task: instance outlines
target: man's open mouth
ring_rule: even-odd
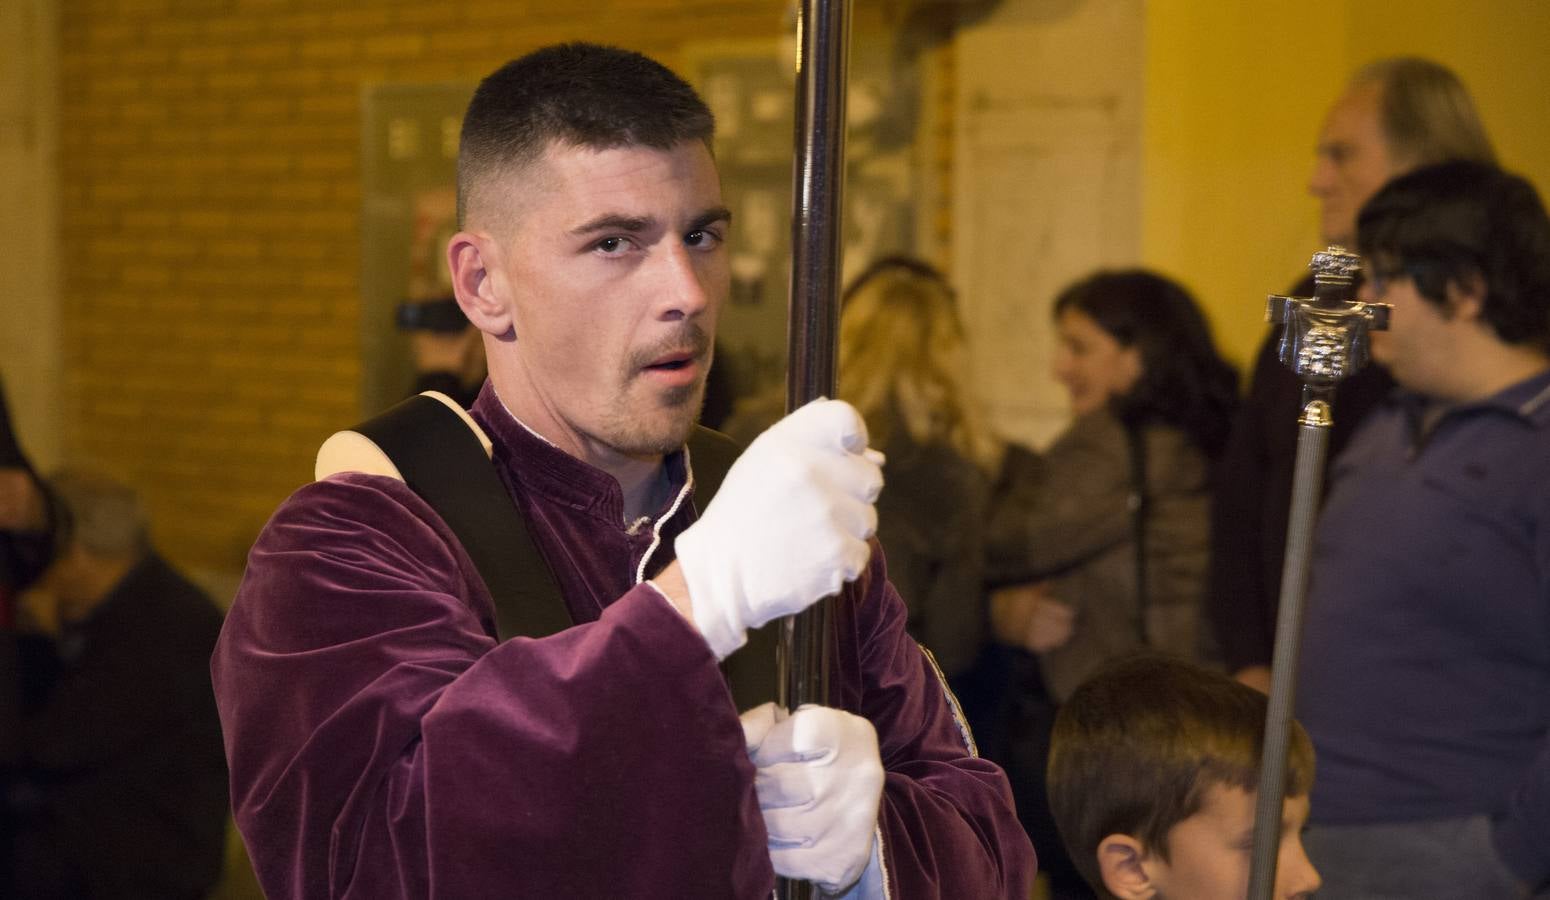
[[[654,361],[645,367],[651,370],[674,371],[684,368],[693,363],[695,356],[691,353],[684,353],[667,356]]]

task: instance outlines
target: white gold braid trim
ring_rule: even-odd
[[[945,676],[930,650],[922,644],[916,643],[933,671],[950,706],[953,718],[970,755],[975,758],[979,757],[977,746],[968,723],[962,711],[960,703],[948,685]]]
[[[661,530],[664,524],[672,518],[692,492],[694,485],[689,449],[685,446],[684,451],[684,464],[686,472],[686,480],[667,512],[653,523],[653,540],[639,562],[635,576],[635,585],[646,581],[645,574],[650,559],[661,543]]]
[[[879,873],[882,880],[883,894],[884,900],[892,900],[891,880],[888,870],[886,847],[880,823],[876,828],[876,837],[878,852]]]

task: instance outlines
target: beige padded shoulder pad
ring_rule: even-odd
[[[403,481],[403,476],[391,459],[374,441],[357,431],[345,430],[334,433],[320,446],[315,463],[315,480],[323,480],[334,474],[354,472],[384,476]],[[492,455],[492,442],[467,412],[448,396],[437,391],[427,391],[422,394],[442,403],[457,414],[478,439],[487,457]]]

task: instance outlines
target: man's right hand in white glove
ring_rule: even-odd
[[[869,559],[868,538],[875,532],[877,519],[874,503],[882,487],[882,454],[868,449],[865,423],[849,403],[820,399],[807,404],[762,433],[731,467],[709,508],[676,540],[677,564],[688,592],[689,617],[718,658],[724,658],[746,643],[746,630],[801,610],[859,576]],[[671,598],[661,575],[657,585]]]
[[[747,749],[756,768],[755,788],[768,835],[768,846],[773,867],[778,875],[814,882],[828,894],[852,895],[849,889],[880,864],[874,843],[885,776],[874,726],[866,719],[835,708],[807,705],[786,716],[771,702],[741,714]],[[874,870],[875,895],[882,895],[883,873]],[[864,881],[860,896],[871,895]]]

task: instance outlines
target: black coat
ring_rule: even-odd
[[[15,896],[33,898],[192,898],[205,896],[219,879],[228,811],[226,767],[208,666],[222,616],[204,593],[152,553],[133,569],[83,624],[53,642],[22,639],[23,675],[29,687],[16,724],[0,722],[0,730],[15,728],[17,748],[5,792],[14,828]]]
[[[1218,467],[1212,522],[1212,558],[1207,610],[1229,671],[1271,664],[1292,491],[1302,385],[1297,375],[1279,361],[1280,327],[1268,334],[1257,356],[1249,393],[1238,413]],[[1385,368],[1371,364],[1337,385],[1333,405],[1334,424],[1329,438],[1325,473],[1363,418],[1394,386]],[[1312,282],[1308,279],[1292,290],[1294,296],[1311,296]]]

